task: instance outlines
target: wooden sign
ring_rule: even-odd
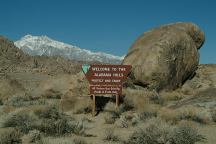
[[[126,79],[131,69],[131,66],[129,65],[92,65],[90,66],[85,66],[85,68],[83,68],[83,71],[91,86],[92,85],[122,85],[122,84]]]
[[[96,95],[99,96],[107,95],[107,94],[116,96],[116,107],[120,106],[119,105],[119,97],[122,93],[122,85],[123,83],[126,79],[129,74],[132,67],[129,65],[83,65],[82,68],[83,71],[90,84],[89,89],[90,93],[93,97],[92,113],[94,117],[95,116],[96,106]]]

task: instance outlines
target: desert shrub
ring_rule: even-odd
[[[120,118],[114,114],[116,113],[106,113],[104,116],[105,125],[106,124],[114,124],[117,118]]]
[[[120,138],[119,137],[115,132],[113,128],[107,128],[105,131],[104,137],[103,140],[108,141],[114,141],[115,142],[120,141]]]
[[[183,94],[177,90],[176,91],[162,92],[160,93],[164,101],[164,102],[169,101],[173,101],[182,100],[180,99],[184,98],[184,94]]]
[[[205,138],[203,136],[199,135],[197,130],[193,128],[188,125],[180,125],[176,127],[170,132],[169,137],[169,143],[172,144],[196,144],[194,143],[202,140]]]
[[[162,108],[159,112],[159,117],[166,121],[166,122],[170,122],[174,124],[176,124],[178,120],[177,116],[177,112],[175,110],[167,108]]]
[[[145,112],[146,111],[139,113],[139,116],[141,120],[152,119],[150,118],[157,117],[157,113],[155,112],[149,112],[147,111]]]
[[[9,98],[5,104],[6,105],[8,105],[16,107],[20,107],[26,105],[24,103],[29,100],[26,98],[28,97],[20,96],[14,95],[16,96],[12,96],[10,99]]]
[[[34,111],[35,112],[21,110],[10,113],[4,120],[3,123],[3,127],[14,127],[18,128],[21,132],[26,133],[27,133],[31,130],[38,130],[46,135],[53,135],[57,136],[69,133],[74,133],[79,135],[83,135],[85,131],[85,128],[83,122],[76,122],[73,118],[67,117],[63,114],[63,112],[58,109],[58,107],[53,106],[49,106],[47,107],[39,108]]]
[[[81,122],[73,122],[69,123],[69,131],[70,131],[75,134],[80,135],[81,135],[85,136],[86,134],[85,133],[85,129],[86,129],[84,124],[81,120]]]
[[[105,123],[108,124],[112,124],[119,118],[120,118],[121,115],[124,111],[124,109],[122,105],[117,108],[115,106],[113,103],[109,102],[110,103],[107,103],[104,109],[105,112],[106,110],[106,113],[104,117]]]
[[[59,108],[55,106],[51,106],[41,110],[38,110],[35,112],[36,114],[41,120],[37,125],[37,129],[44,133],[48,135],[62,135],[68,133],[74,133],[79,135],[83,135],[85,131],[85,130],[84,126],[81,120],[81,122],[76,122],[73,118],[69,118],[65,116],[61,110],[59,110]]]
[[[211,112],[212,118],[213,121],[216,122],[216,110],[212,110]]]
[[[38,120],[36,116],[32,113],[21,110],[19,110],[14,112],[13,112],[8,115],[5,119],[3,123],[3,127],[13,127],[18,128],[21,132],[26,133],[27,133],[34,128],[34,122]]]
[[[164,104],[164,100],[158,93],[154,92],[153,94],[148,96],[149,100],[155,104],[158,104],[163,105]]]
[[[46,90],[45,90],[43,94],[42,93],[42,97],[46,98],[50,99],[48,98],[53,99],[61,99],[62,93],[58,90],[51,88]]]
[[[27,144],[28,144],[32,143],[37,144],[41,143],[41,136],[40,131],[36,130],[32,130],[31,132],[30,130],[28,134],[23,136],[22,139],[22,143]]]
[[[131,120],[131,122],[132,126],[136,126],[137,124],[141,123],[142,120],[140,118],[137,114],[135,115],[134,116]]]
[[[206,123],[210,120],[209,119],[205,114],[204,112],[199,109],[195,107],[187,107],[185,108],[180,110],[177,115],[177,119],[180,120],[189,120],[194,121],[196,122],[205,124]]]
[[[36,112],[35,110],[35,114],[40,118],[49,119],[56,119],[54,120],[60,119],[64,116],[62,111],[56,106],[48,106],[42,109],[38,109]]]
[[[138,144],[136,143],[143,144],[161,144],[166,143],[168,139],[167,137],[168,133],[170,130],[170,126],[168,125],[160,119],[158,119],[154,118],[146,122],[143,128],[139,128],[129,137],[128,144]]]
[[[1,98],[0,101],[0,106],[3,105],[3,102]]]
[[[124,117],[126,116],[121,116],[115,123],[118,127],[123,128],[127,128],[128,126],[128,122],[126,118]]]
[[[197,129],[189,125],[184,124],[180,124],[176,126],[170,125],[161,120],[161,119],[156,118],[150,120],[145,123],[144,127],[138,129],[129,137],[128,144],[138,144],[136,143],[143,144],[168,144],[166,143],[173,144],[193,144],[198,141],[201,141],[203,138],[203,136],[199,135]]]
[[[21,133],[19,132],[20,131],[14,128],[0,128],[0,144],[21,144]]]
[[[74,144],[87,144],[87,143],[84,139],[78,138],[74,138],[73,141]]]
[[[9,106],[20,107],[28,106],[37,105],[45,105],[46,103],[47,102],[43,99],[39,99],[33,100],[29,99],[29,97],[25,96],[18,96],[16,95],[12,97],[5,102],[5,105]]]
[[[137,130],[131,135],[129,139],[128,144],[138,144],[136,143],[143,144],[158,144],[165,143],[167,140],[167,136],[166,138],[167,131],[163,131],[159,129],[158,128],[158,127],[154,125],[151,125],[143,129],[141,128]]]

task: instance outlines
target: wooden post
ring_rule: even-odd
[[[116,94],[116,108],[120,107],[119,106],[119,94]]]
[[[95,116],[96,114],[96,99],[95,95],[92,95],[93,97],[92,110],[92,116]]]

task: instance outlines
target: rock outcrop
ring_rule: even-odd
[[[162,26],[151,30],[145,33],[138,38],[132,46],[123,61],[123,64],[127,64],[132,65],[133,68],[130,77],[134,83],[139,85],[148,87],[148,88],[157,90],[168,89],[174,89],[180,86],[188,79],[193,76],[198,66],[199,62],[199,55],[198,50],[203,44],[205,39],[204,32],[196,25],[192,23],[176,23]]]

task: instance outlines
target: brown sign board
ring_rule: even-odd
[[[90,68],[89,66],[88,71],[84,72],[86,77],[91,85],[122,85],[122,84],[126,79],[128,75],[129,74],[132,67],[129,65],[90,65]]]
[[[110,94],[121,95],[122,91],[122,87],[121,85],[117,86],[109,85],[111,86],[102,85],[104,86],[94,85],[90,85],[90,94],[93,95],[98,94],[96,95]]]
[[[92,112],[93,116],[95,116],[96,108],[96,95],[100,95],[101,96],[109,94],[110,95],[115,95],[116,97],[116,107],[120,106],[119,105],[119,98],[122,92],[122,85],[123,83],[126,79],[129,74],[132,67],[133,66],[127,65],[83,65],[82,68],[85,75],[89,82],[90,86],[89,85],[90,93],[93,98],[92,108]]]

